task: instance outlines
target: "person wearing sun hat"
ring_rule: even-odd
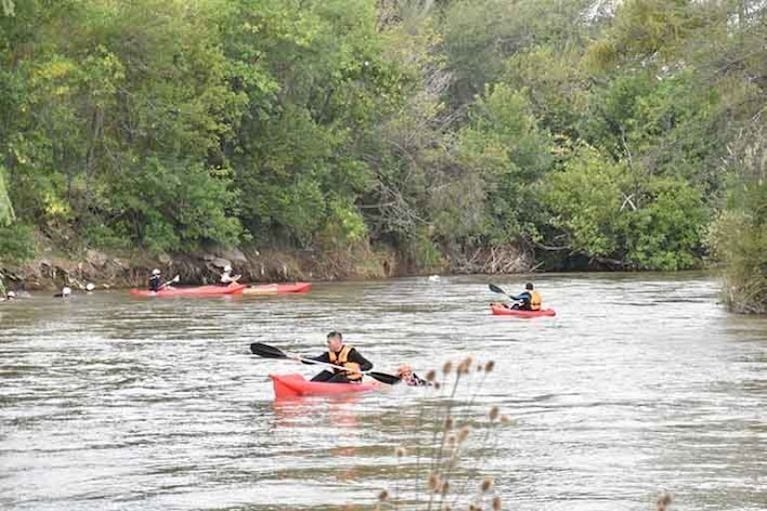
[[[230,265],[226,265],[220,278],[219,285],[224,286],[228,286],[232,284],[236,284],[241,277],[241,275],[237,275],[233,276],[231,274],[233,270]]]
[[[162,289],[163,285],[161,273],[159,269],[155,268],[152,272],[152,274],[149,280],[149,291],[158,291]]]

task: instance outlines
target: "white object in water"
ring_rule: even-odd
[[[440,280],[440,276],[435,274],[428,277],[428,280],[432,282],[436,282]]]
[[[71,288],[67,287],[64,287],[62,290],[62,296],[65,297],[70,295],[72,291]]]
[[[88,292],[90,292],[94,290],[96,286],[92,283],[87,283],[85,287]]]

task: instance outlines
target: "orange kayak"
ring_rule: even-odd
[[[180,297],[184,296],[191,297],[219,296],[224,295],[233,295],[240,294],[246,289],[247,285],[241,284],[234,284],[227,286],[217,286],[213,285],[183,288],[179,288],[167,287],[156,292],[144,289],[131,289],[130,294],[134,296],[145,297]]]
[[[379,384],[357,383],[338,383],[316,382],[309,381],[299,374],[291,374],[277,375],[273,374],[269,375],[273,382],[274,391],[276,399],[314,395],[333,395],[374,391],[379,388]]]
[[[555,316],[557,312],[553,309],[542,309],[537,311],[510,309],[499,303],[490,304],[492,315],[498,315],[511,316],[527,318],[549,316]]]
[[[307,282],[298,282],[294,283],[280,284],[275,283],[273,284],[257,285],[246,288],[242,293],[246,295],[271,295],[284,294],[307,293],[311,288],[312,284]]]

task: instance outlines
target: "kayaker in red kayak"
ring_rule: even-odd
[[[528,282],[525,286],[525,290],[517,296],[510,296],[511,299],[517,302],[511,305],[506,304],[506,308],[517,310],[540,311],[542,307],[542,298],[539,292],[535,290],[533,284]]]
[[[159,269],[155,269],[152,271],[152,275],[149,280],[149,291],[154,292],[158,292],[162,290],[168,290],[175,289],[172,284],[179,281],[179,277],[178,275],[169,281],[163,282],[163,278]]]
[[[397,368],[396,375],[401,378],[402,382],[409,386],[429,386],[431,383],[428,381],[421,378],[413,372],[412,367],[406,364],[403,364]]]
[[[319,356],[308,358],[311,360],[342,366],[347,370],[336,369],[328,370],[324,370],[312,378],[311,381],[319,382],[340,383],[359,383],[362,379],[362,375],[359,371],[367,371],[373,368],[373,364],[363,357],[356,349],[349,345],[344,344],[341,332],[332,331],[327,336],[328,351]],[[306,364],[310,364],[312,362],[301,361]]]
[[[156,292],[160,290],[164,287],[162,280],[161,271],[158,269],[153,269],[152,275],[149,279],[149,290]]]
[[[232,268],[230,265],[226,265],[222,274],[220,278],[219,285],[224,286],[228,286],[237,282],[242,276],[240,275],[231,276]]]

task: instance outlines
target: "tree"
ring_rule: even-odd
[[[681,179],[654,177],[637,182],[626,162],[616,163],[594,148],[586,146],[579,148],[561,171],[552,173],[541,188],[541,199],[551,213],[550,223],[563,232],[568,241],[561,248],[613,266],[628,268],[674,270],[694,267],[697,261],[702,232],[707,213],[700,193]]]

